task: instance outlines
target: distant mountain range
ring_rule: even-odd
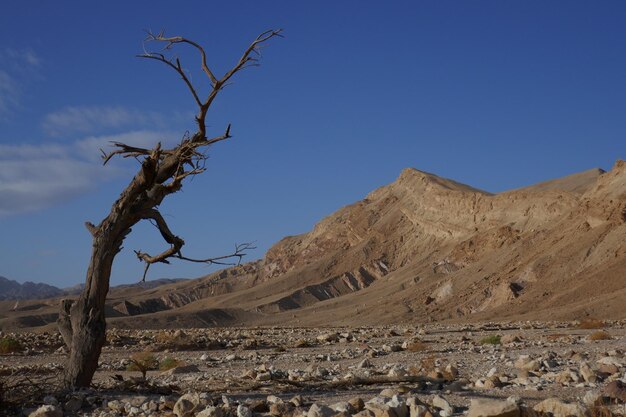
[[[63,295],[64,291],[54,286],[42,283],[26,282],[22,284],[16,281],[0,276],[0,300],[16,300],[37,299],[41,299],[57,297]]]
[[[0,300],[4,301],[9,300],[36,300],[59,297],[61,296],[77,294],[81,292],[84,284],[79,284],[72,287],[62,289],[54,286],[43,283],[36,283],[28,281],[22,283],[0,276]],[[149,281],[142,283],[121,285],[114,288],[124,288],[140,286],[143,289],[151,289],[159,286],[178,282],[184,279],[159,279]]]

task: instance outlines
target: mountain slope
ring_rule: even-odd
[[[308,233],[284,238],[269,250],[264,259],[219,272],[200,279],[172,284],[134,294],[113,292],[109,300],[111,325],[123,327],[207,326],[240,324],[301,325],[355,324],[434,320],[551,319],[570,319],[588,316],[611,318],[626,318],[626,193],[626,164],[619,160],[610,172],[595,170],[495,195],[415,169],[405,169],[396,181],[371,192],[365,199],[343,208],[323,219]],[[1,326],[18,326],[16,317],[5,319]],[[34,313],[25,311],[21,316],[24,321]],[[43,306],[37,315],[53,310]]]

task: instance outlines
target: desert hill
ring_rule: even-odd
[[[109,315],[112,325],[122,327],[169,327],[229,325],[296,325],[371,324],[442,320],[574,319],[589,316],[604,318],[626,318],[626,163],[619,160],[609,172],[596,169],[500,194],[492,194],[415,169],[405,169],[396,181],[371,192],[365,199],[343,208],[323,219],[308,233],[284,238],[269,250],[264,259],[215,273],[203,278],[176,283],[133,293],[111,291],[109,299]],[[0,302],[0,327],[9,328],[46,324],[54,318],[57,301],[50,301],[33,308],[7,313],[7,306]]]

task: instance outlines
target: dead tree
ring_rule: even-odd
[[[180,190],[185,179],[205,172],[206,151],[209,146],[231,138],[230,124],[220,136],[207,138],[205,120],[208,110],[218,94],[235,74],[245,68],[258,65],[260,47],[272,38],[280,35],[281,30],[270,30],[261,34],[250,44],[236,64],[220,78],[208,66],[205,49],[197,43],[182,37],[166,37],[164,33],[148,33],[147,43],[165,45],[161,52],[146,52],[138,57],[159,61],[176,71],[186,85],[199,109],[196,117],[197,131],[192,135],[186,134],[177,146],[166,150],[159,142],[153,149],[140,148],[117,142],[113,143],[114,150],[108,153],[103,152],[104,165],[113,157],[134,158],[142,162],[139,170],[114,203],[108,215],[97,226],[87,221],[86,226],[93,238],[92,251],[84,289],[75,303],[62,302],[58,324],[69,349],[69,356],[63,379],[66,388],[88,387],[91,383],[105,339],[105,302],[109,288],[109,281],[113,262],[131,228],[140,221],[147,220],[154,224],[169,247],[161,253],[153,256],[140,251],[135,252],[140,261],[145,263],[144,280],[150,266],[155,263],[168,263],[172,258],[196,262],[224,264],[233,259],[239,260],[251,246],[247,244],[237,246],[234,253],[214,258],[195,259],[184,256],[181,251],[185,241],[171,231],[158,209],[164,198]],[[209,91],[203,97],[192,83],[178,58],[169,56],[172,49],[183,44],[194,48],[199,53],[201,69],[210,81]]]

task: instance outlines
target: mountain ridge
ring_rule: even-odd
[[[263,259],[214,273],[202,278],[132,294],[111,291],[109,303],[110,324],[120,327],[149,327],[237,325],[307,325],[404,322],[442,320],[542,319],[548,316],[554,319],[574,319],[591,315],[606,318],[626,318],[626,309],[622,301],[626,294],[626,165],[619,160],[609,172],[593,170],[515,190],[493,194],[416,169],[405,169],[394,182],[372,191],[363,199],[340,209],[320,220],[309,232],[284,238],[270,248]],[[16,317],[0,320],[0,326],[19,327]]]

